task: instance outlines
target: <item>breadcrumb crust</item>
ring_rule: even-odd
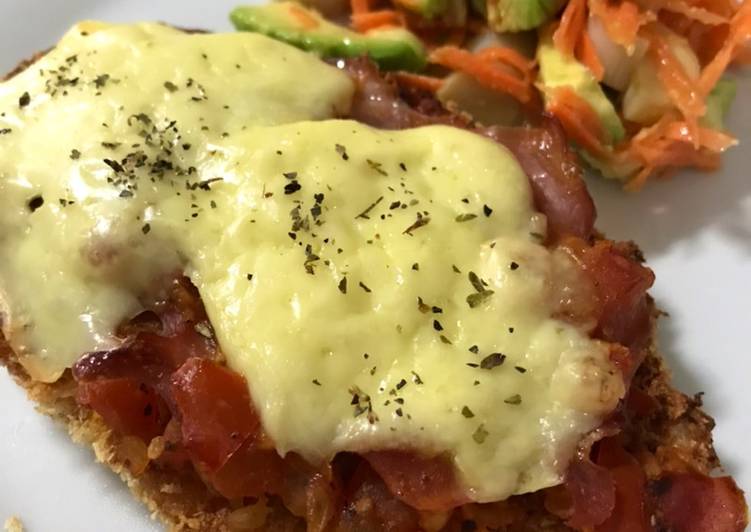
[[[95,412],[78,404],[74,399],[75,383],[69,370],[56,382],[51,384],[32,381],[4,340],[0,346],[0,362],[37,405],[38,410],[65,425],[72,439],[77,443],[91,447],[97,460],[119,475],[138,499],[145,504],[154,517],[160,518],[172,531],[231,531],[227,518],[235,509],[230,502],[212,493],[194,473],[160,469],[151,462],[137,477],[131,470],[140,468],[123,455],[129,440],[112,432]],[[632,384],[655,399],[659,409],[635,425],[625,428],[628,439],[648,451],[637,457],[642,463],[648,476],[655,479],[662,471],[688,468],[706,475],[720,466],[712,442],[711,431],[715,423],[701,408],[700,396],[690,397],[672,387],[669,372],[654,343],[654,327],[657,315],[654,311],[652,345]],[[538,522],[548,530],[569,530],[559,519],[546,511],[541,501],[532,494],[524,504],[530,519]]]

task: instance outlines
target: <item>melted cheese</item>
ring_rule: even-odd
[[[196,284],[230,366],[245,376],[265,428],[282,454],[294,451],[317,463],[341,451],[408,448],[451,455],[470,498],[486,502],[558,484],[579,440],[613,409],[623,392],[623,383],[609,360],[607,348],[573,326],[554,318],[553,276],[574,274],[569,259],[538,244],[545,220],[533,210],[528,181],[511,155],[495,143],[461,130],[437,126],[398,132],[378,131],[351,121],[321,120],[346,110],[353,87],[343,74],[300,52],[259,36],[243,34],[187,36],[156,25],[103,27],[83,37],[75,27],[52,54],[0,88],[0,144],[0,287],[5,303],[4,332],[35,379],[53,381],[84,352],[114,346],[113,327],[138,311],[164,277],[182,270]],[[61,77],[79,81],[48,84]]]

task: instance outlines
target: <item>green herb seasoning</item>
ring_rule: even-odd
[[[379,174],[383,176],[388,176],[388,173],[382,168],[382,164],[378,162],[374,161],[370,159],[366,159],[368,166]]]
[[[416,221],[404,230],[403,233],[412,236],[413,231],[425,226],[430,222],[430,218],[418,212]]]
[[[484,424],[480,424],[472,435],[473,440],[478,444],[483,444],[489,434],[485,428],[484,429]]]
[[[362,212],[358,214],[355,218],[370,219],[368,215],[384,198],[381,196],[363,210]]]
[[[371,293],[373,291],[361,281],[357,284],[367,293]]]
[[[512,405],[517,405],[521,404],[522,400],[520,395],[518,394],[514,394],[504,400],[504,403]]]
[[[293,194],[298,191],[301,190],[302,186],[300,184],[297,180],[292,180],[284,186],[284,191],[285,195],[288,195]]]
[[[341,156],[344,161],[348,161],[349,160],[349,156],[348,155],[345,147],[339,144],[335,144],[335,149],[337,153]]]
[[[41,207],[44,203],[44,198],[40,195],[36,195],[32,197],[27,201],[27,206],[30,212],[34,212]]]
[[[486,288],[487,283],[478,277],[475,272],[469,271],[468,278],[470,283],[476,292],[467,296],[466,300],[470,308],[474,308],[480,305],[488,299],[494,294],[494,291]]]
[[[506,358],[506,355],[499,353],[493,353],[483,358],[479,366],[483,369],[489,370],[499,366],[503,364]]]

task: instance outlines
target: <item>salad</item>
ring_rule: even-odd
[[[711,171],[719,166],[722,153],[738,142],[723,126],[723,119],[736,95],[735,81],[723,76],[731,66],[751,60],[751,1],[721,0],[350,0],[308,0],[236,8],[230,16],[237,29],[263,33],[329,59],[367,55],[403,89],[429,94],[449,109],[485,126],[521,126],[539,121],[544,114],[555,117],[584,161],[604,177],[624,182],[627,189],[636,190],[651,178],[685,166]]]

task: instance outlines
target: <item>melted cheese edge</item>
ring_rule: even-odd
[[[87,22],[72,29],[54,51],[0,88],[0,139],[0,289],[4,303],[3,331],[34,378],[52,382],[84,352],[115,346],[114,327],[142,309],[143,302],[165,276],[181,270],[196,284],[230,366],[245,376],[264,426],[281,454],[293,451],[316,463],[341,452],[405,447],[451,455],[470,498],[490,502],[559,483],[581,437],[596,427],[623,394],[623,381],[609,360],[607,347],[555,317],[551,287],[557,275],[575,275],[568,257],[539,245],[545,219],[533,209],[528,181],[511,155],[497,144],[462,130],[437,126],[397,132],[379,131],[351,121],[325,120],[347,111],[353,87],[344,74],[293,48],[254,34],[187,35],[153,24],[113,26]]]

